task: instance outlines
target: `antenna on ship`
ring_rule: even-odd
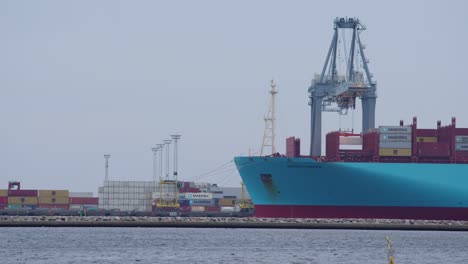
[[[278,92],[276,89],[276,85],[272,79],[271,82],[271,88],[270,92],[271,96],[270,99],[270,103],[268,111],[264,118],[265,123],[265,127],[264,132],[262,144],[260,156],[263,156],[266,151],[266,147],[271,147],[271,154],[277,153],[276,152],[275,143],[275,123],[276,119],[275,114],[275,96]]]
[[[105,161],[105,182],[109,181],[108,180],[108,176],[109,164],[109,160],[111,156],[110,154],[106,154],[104,155]]]

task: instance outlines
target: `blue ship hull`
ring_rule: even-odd
[[[328,217],[351,218],[391,218],[432,219],[449,219],[468,220],[468,164],[391,163],[339,162],[317,162],[309,158],[259,157],[236,157],[235,162],[240,174],[255,205],[257,217]]]

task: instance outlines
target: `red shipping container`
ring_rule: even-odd
[[[8,204],[8,197],[2,196],[0,196],[0,204]]]
[[[456,156],[460,158],[468,158],[468,151],[456,151]]]
[[[220,207],[218,206],[205,206],[205,211],[214,212],[218,212],[220,211]]]
[[[421,157],[447,157],[450,155],[450,151],[449,144],[444,142],[442,143],[422,142],[418,142],[418,155]]]
[[[437,130],[435,129],[417,129],[416,132],[416,136],[419,137],[436,137],[437,135]]]
[[[99,203],[99,198],[97,197],[71,197],[69,198],[69,202],[70,204],[79,205],[98,205]]]
[[[179,207],[180,211],[185,212],[190,212],[191,211],[191,207],[189,206],[181,206]]]
[[[20,196],[25,197],[37,197],[38,195],[38,190],[9,190],[8,192],[8,196],[16,197]]]
[[[461,136],[468,136],[468,128],[456,128],[455,130],[455,134]]]
[[[65,204],[40,204],[39,203],[38,208],[57,209],[63,209],[67,210],[69,209],[69,205]]]

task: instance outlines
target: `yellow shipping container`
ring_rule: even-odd
[[[219,201],[219,205],[222,206],[231,206],[235,205],[235,199],[227,198],[221,198]]]
[[[412,154],[412,153],[411,149],[396,149],[384,148],[380,148],[379,151],[379,155],[382,156],[411,156]]]
[[[67,190],[39,190],[39,197],[53,197],[51,196],[60,197],[68,197],[69,195],[69,191]]]
[[[8,196],[8,190],[0,190],[0,196]]]
[[[37,198],[38,197],[8,197],[8,204],[15,204],[32,205],[36,205],[38,201]]]
[[[39,204],[69,204],[69,198],[67,197],[48,197],[40,196],[39,199]]]
[[[437,143],[437,137],[417,137],[417,142],[426,142]]]

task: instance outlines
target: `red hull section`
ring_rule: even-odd
[[[291,205],[255,205],[256,217],[299,218],[364,218],[387,219],[405,219],[458,220],[468,220],[468,208],[428,207],[379,207],[357,206],[313,206]]]

